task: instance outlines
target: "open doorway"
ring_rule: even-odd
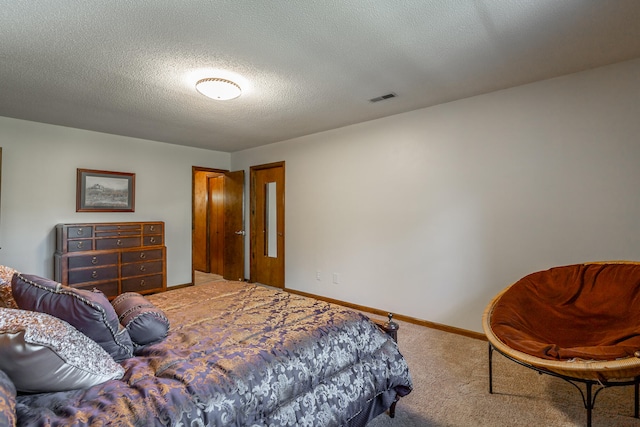
[[[224,279],[229,280],[244,280],[244,171],[231,172],[223,170],[199,167],[192,167],[192,283],[196,284]]]

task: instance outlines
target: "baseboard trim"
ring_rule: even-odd
[[[181,284],[169,286],[168,285],[166,289],[167,291],[172,290],[188,287],[194,286],[194,284],[192,283],[184,283],[186,284]]]
[[[460,335],[467,337],[484,341],[487,341],[486,336],[482,333],[477,332],[438,323],[412,317],[396,313],[393,313],[394,319],[435,329]],[[388,312],[383,310],[343,301],[326,297],[292,289],[286,288],[284,290],[290,293],[313,298],[327,302],[370,313],[382,316],[387,316]]]

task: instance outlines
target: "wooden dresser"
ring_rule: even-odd
[[[101,291],[111,299],[124,292],[135,292],[143,294],[158,292],[166,290],[166,248],[164,244],[164,222],[115,222],[113,223],[92,223],[58,224],[56,228],[56,251],[54,257],[54,268],[55,280],[65,285],[90,290],[95,288]]]

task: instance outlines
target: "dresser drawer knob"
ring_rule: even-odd
[[[77,235],[80,236],[83,234],[83,230],[82,228],[78,228],[77,231]]]
[[[98,261],[97,257],[93,256],[95,257],[92,257],[91,263],[95,265],[96,263],[97,265]]]
[[[77,241],[77,249],[82,249],[83,247],[83,243],[84,243],[83,241],[79,241],[78,243]]]
[[[151,230],[149,231],[155,231],[155,226],[153,225],[151,225],[149,229]]]
[[[144,265],[141,265],[139,269],[141,272],[144,272],[146,269]]]
[[[146,258],[146,254],[143,252],[141,252],[139,257],[142,259],[145,259]]]
[[[150,240],[151,243],[156,243],[156,241],[155,237],[151,237]]]
[[[117,246],[122,246],[122,242],[119,238],[116,243]]]
[[[145,281],[143,278],[140,282],[140,287],[144,287],[145,285]]]
[[[91,275],[92,278],[94,279],[98,278],[98,274],[97,271],[93,271]]]

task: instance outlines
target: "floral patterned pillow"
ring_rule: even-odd
[[[86,388],[109,380],[122,378],[124,370],[103,348],[66,322],[48,314],[24,310],[0,308],[0,370],[6,372],[18,391],[27,392],[50,392]]]
[[[17,304],[14,299],[12,295],[11,286],[11,282],[13,275],[18,272],[10,267],[0,265],[0,307],[11,308],[18,308]]]

